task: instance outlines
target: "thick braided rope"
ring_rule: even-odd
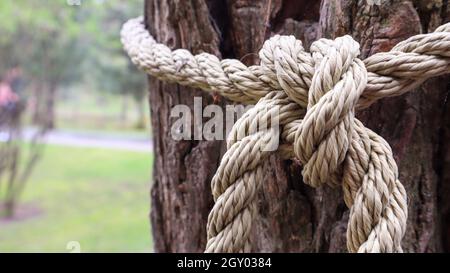
[[[170,50],[167,46],[156,42],[144,26],[142,17],[129,20],[124,24],[121,33],[121,40],[125,50],[135,65],[149,74],[162,80],[203,89],[207,91],[215,91],[233,101],[251,104],[256,102],[272,90],[284,90],[288,92],[297,94],[291,97],[303,107],[306,107],[308,99],[307,91],[314,73],[312,56],[304,51],[300,42],[292,36],[274,36],[265,43],[266,50],[259,57],[270,59],[276,57],[271,50],[273,42],[281,40],[285,47],[289,47],[295,55],[294,62],[284,64],[286,73],[279,76],[283,79],[279,82],[274,69],[257,65],[248,67],[238,60],[232,59],[219,60],[216,56],[206,53],[202,53],[195,56],[185,49]],[[357,109],[364,108],[381,98],[400,95],[419,85],[428,78],[448,73],[450,69],[449,65],[450,51],[450,24],[445,24],[436,29],[433,33],[423,34],[414,36],[400,43],[389,52],[375,54],[364,60],[365,65],[368,72],[368,81],[366,87],[357,104]]]
[[[263,149],[271,139],[280,137],[284,144],[277,150],[286,158],[296,156],[302,164],[304,181],[314,187],[322,185],[342,185],[346,204],[351,208],[347,236],[348,250],[354,252],[401,252],[401,240],[405,231],[407,215],[406,193],[398,178],[398,171],[389,145],[379,136],[365,127],[354,116],[355,108],[363,108],[382,97],[399,95],[416,86],[429,77],[449,72],[450,24],[444,25],[431,34],[418,35],[400,43],[389,52],[376,54],[363,61],[358,59],[359,45],[348,36],[332,40],[321,39],[312,44],[310,53],[305,52],[300,42],[291,36],[274,36],[266,42],[260,52],[261,65],[248,67],[236,60],[218,60],[215,56],[205,53],[193,56],[186,50],[172,51],[165,46],[155,42],[142,25],[142,18],[136,18],[125,24],[122,31],[122,41],[133,62],[150,74],[162,79],[196,87],[209,91],[217,91],[232,100],[247,103],[258,101],[255,107],[248,111],[234,126],[227,141],[228,148],[212,181],[212,187],[215,204],[208,218],[208,235],[207,252],[234,252],[249,251],[251,225],[256,213],[255,195],[261,183],[265,160],[270,153]],[[265,129],[270,122],[269,117],[276,110],[281,132]]]

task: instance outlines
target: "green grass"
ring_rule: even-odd
[[[81,245],[81,252],[150,252],[152,243],[149,220],[149,194],[152,156],[148,154],[113,150],[85,148],[78,148],[50,145],[44,150],[44,156],[35,169],[30,179],[20,202],[24,208],[32,208],[36,210],[32,216],[17,220],[9,221],[0,220],[0,252],[68,252],[66,246],[69,241],[78,241]]]

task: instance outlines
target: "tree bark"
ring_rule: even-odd
[[[314,40],[322,37],[333,38],[346,34],[353,36],[361,45],[362,59],[379,51],[388,51],[397,43],[415,34],[429,32],[448,20],[450,9],[447,0],[430,0],[380,1],[381,5],[372,5],[367,1],[333,0],[263,0],[259,1],[231,0],[191,0],[185,1],[145,0],[146,24],[156,39],[172,48],[185,48],[194,53],[208,52],[223,58],[238,58],[248,65],[258,63],[257,53],[266,39],[275,34],[289,34],[301,39],[307,49]],[[400,179],[407,189],[409,210],[408,227],[403,242],[405,252],[441,252],[450,250],[450,143],[450,109],[448,105],[449,77],[439,77],[428,81],[420,87],[400,97],[384,99],[358,114],[363,123],[385,138],[391,145],[400,170]],[[189,88],[161,82],[149,77],[150,84],[149,93],[155,152],[153,188],[151,194],[151,220],[155,252],[201,252],[205,248],[207,215],[213,204],[210,188],[210,182],[225,150],[223,141],[174,141],[169,133],[171,125],[170,110],[174,105],[183,104],[193,108],[193,96],[202,96],[203,104],[218,103],[221,107],[231,103],[222,98],[217,102],[209,94]],[[270,167],[266,171],[266,178],[258,196],[259,214],[254,224],[252,234],[253,252],[346,252],[345,237],[349,212],[342,199],[341,190],[326,187],[314,189],[303,184],[301,176],[301,166],[292,161],[283,161],[276,155],[270,157]]]

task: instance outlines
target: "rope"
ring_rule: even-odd
[[[358,58],[360,45],[347,35],[334,40],[320,39],[312,44],[309,52],[305,51],[300,41],[291,36],[274,36],[265,42],[259,54],[261,61],[260,65],[247,66],[234,59],[219,60],[216,56],[204,53],[195,56],[183,48],[171,51],[167,46],[157,43],[144,27],[143,19],[139,17],[128,21],[122,28],[121,37],[124,47],[134,64],[149,74],[162,80],[217,92],[233,101],[256,105],[242,116],[233,127],[227,140],[227,150],[212,181],[212,191],[215,203],[208,217],[206,252],[246,252],[251,250],[250,235],[252,223],[257,213],[255,197],[262,183],[265,160],[272,152],[263,149],[271,140],[281,138],[282,144],[278,150],[283,158],[297,158],[303,166],[302,174],[304,182],[314,187],[325,185],[342,185],[345,203],[351,209],[347,231],[347,247],[350,252],[402,252],[401,243],[406,228],[407,212],[407,198],[405,189],[398,179],[398,170],[389,144],[381,137],[363,125],[355,116],[355,111],[367,107],[380,98],[400,95],[414,88],[429,78],[450,72],[450,24],[443,25],[432,33],[417,35],[397,44],[391,51],[374,54],[363,61]],[[279,130],[258,129],[272,122],[267,118],[277,112]]]

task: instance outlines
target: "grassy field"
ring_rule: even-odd
[[[149,201],[150,174],[152,157],[148,154],[113,150],[85,148],[78,148],[50,145],[44,150],[44,156],[36,167],[22,198],[17,220],[0,220],[0,252],[70,252],[66,248],[68,241],[79,241],[82,252],[150,252],[152,243],[148,217]]]
[[[69,98],[60,98],[56,106],[56,126],[61,129],[99,130],[113,132],[121,132],[125,131],[139,133],[148,133],[149,117],[148,102],[144,100],[140,102],[143,108],[144,114],[143,124],[138,124],[139,119],[137,103],[129,96],[126,97],[117,95],[97,94],[77,92],[77,95]],[[123,105],[126,100],[127,110],[123,111]]]

